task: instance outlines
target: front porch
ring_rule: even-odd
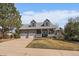
[[[20,36],[21,34],[21,37],[27,38],[31,36],[36,37],[34,38],[45,37],[51,37],[55,36],[55,29],[53,28],[49,28],[51,29],[35,29],[25,30],[19,31],[21,32]]]
[[[55,36],[55,29],[37,29],[36,32],[35,37],[51,37]]]

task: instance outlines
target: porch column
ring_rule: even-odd
[[[49,35],[49,29],[47,29],[48,33]]]
[[[42,36],[42,28],[41,30],[41,38]]]
[[[47,29],[48,35],[47,37],[49,37],[49,29]]]

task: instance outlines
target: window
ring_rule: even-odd
[[[54,29],[49,29],[49,34],[53,34],[54,33]]]
[[[32,27],[36,26],[36,21],[34,20],[31,21],[31,25]]]
[[[37,29],[37,34],[41,34],[41,30],[39,29]]]
[[[49,26],[48,22],[47,21],[45,25],[48,26]]]
[[[50,21],[47,19],[46,19],[43,24],[45,26],[50,26]]]
[[[35,23],[32,23],[33,28],[35,25],[36,27]]]

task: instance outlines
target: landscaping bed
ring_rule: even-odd
[[[70,50],[79,51],[79,44],[77,44],[73,42],[61,40],[52,39],[48,38],[38,38],[40,39],[35,39],[26,47],[31,48],[37,48],[50,49],[55,49],[66,50]]]

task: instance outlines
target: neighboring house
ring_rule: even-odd
[[[47,19],[43,22],[37,22],[34,20],[31,21],[30,24],[26,24],[22,25],[23,26],[19,29],[20,31],[21,38],[22,37],[27,37],[31,36],[38,37],[51,37],[55,36],[56,30],[58,27],[58,26],[53,24]]]

